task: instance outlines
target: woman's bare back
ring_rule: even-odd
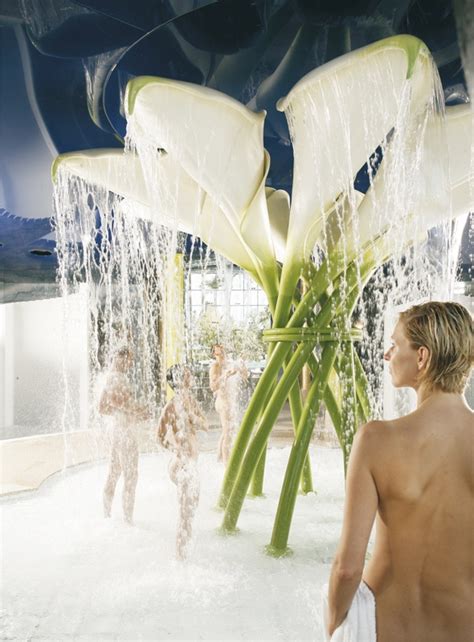
[[[393,421],[377,422],[377,445],[372,469],[379,496],[376,539],[373,556],[364,573],[364,578],[375,594],[377,606],[377,642],[470,642],[474,641],[473,573],[474,518],[472,509],[474,492],[473,453],[474,414],[464,404],[435,402],[422,406],[408,416]]]

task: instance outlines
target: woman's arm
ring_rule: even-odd
[[[174,432],[177,428],[177,420],[174,408],[173,399],[166,404],[161,413],[158,424],[156,436],[159,443],[166,448],[175,443]]]
[[[329,636],[340,625],[346,616],[362,577],[367,547],[378,505],[378,494],[372,472],[372,461],[377,452],[377,445],[380,422],[371,422],[360,428],[354,439],[347,472],[345,505],[342,532],[330,576],[328,601],[329,605]]]
[[[249,372],[247,367],[245,363],[241,358],[239,361],[239,372],[241,377],[243,381],[247,381],[249,377]]]
[[[220,385],[220,378],[221,380],[220,373],[220,367],[216,361],[211,366],[209,372],[209,387],[214,394],[218,389]]]

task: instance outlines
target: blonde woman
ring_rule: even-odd
[[[330,576],[326,620],[326,639],[333,641],[359,640],[369,642],[466,642],[474,639],[473,576],[473,552],[474,534],[473,501],[474,494],[473,455],[474,414],[467,404],[463,393],[472,369],[474,348],[473,321],[467,309],[456,303],[431,302],[415,306],[402,313],[393,331],[391,346],[385,354],[394,387],[412,387],[417,393],[417,409],[406,416],[388,421],[371,421],[359,430],[354,441],[348,469],[343,529]],[[374,520],[376,524],[376,539],[372,558],[364,568],[367,545]]]

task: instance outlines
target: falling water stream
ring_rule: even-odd
[[[398,308],[430,297],[445,299],[451,297],[461,224],[440,223],[426,235],[426,216],[435,224],[449,219],[448,174],[441,85],[436,70],[432,68],[432,81],[407,79],[399,92],[395,75],[389,83],[383,58],[368,79],[348,68],[340,81],[336,78],[324,86],[323,80],[300,91],[289,110],[289,122],[297,164],[297,177],[293,191],[292,217],[296,217],[309,192],[315,212],[328,212],[319,221],[313,257],[330,256],[336,246],[347,268],[349,257],[383,233],[388,240],[392,259],[378,269],[357,308],[358,323],[366,329],[360,349],[371,385],[372,403],[377,415],[382,414],[382,358],[384,320],[393,319]],[[173,363],[189,359],[195,323],[185,314],[176,290],[181,282],[189,286],[191,271],[196,271],[196,261],[182,261],[189,247],[181,230],[193,236],[206,224],[210,242],[219,208],[207,208],[205,192],[199,189],[189,192],[186,173],[173,171],[184,162],[192,123],[180,134],[173,131],[174,159],[159,148],[159,133],[150,138],[132,116],[129,120],[126,153],[139,155],[147,190],[148,208],[59,173],[55,193],[59,267],[59,278],[64,296],[77,290],[78,284],[86,282],[90,312],[90,338],[91,390],[119,344],[129,343],[135,355],[134,382],[135,395],[155,408],[163,404],[165,391],[164,372]],[[219,320],[225,338],[229,316],[233,269],[227,260],[216,257],[217,279],[224,284],[224,317]],[[363,119],[355,123],[344,100],[349,85],[355,98],[364,99]],[[359,210],[362,195],[354,188],[353,165],[365,168],[368,194]],[[208,151],[199,149],[199,171],[205,176]],[[200,269],[207,273],[210,253],[201,254]],[[380,128],[380,115],[389,106],[385,129]],[[327,184],[335,186],[331,202],[327,200]],[[194,254],[197,239],[191,241],[191,259]],[[298,158],[303,158],[305,167],[298,167]],[[318,144],[322,140],[331,142],[330,146]],[[164,141],[170,132],[161,132]],[[226,181],[237,180],[224,174]]]
[[[383,346],[388,324],[394,321],[397,309],[427,298],[448,299],[452,294],[461,223],[449,223],[449,178],[442,88],[436,70],[428,60],[424,77],[404,80],[399,91],[395,72],[388,76],[383,57],[367,79],[348,67],[340,80],[318,81],[303,88],[289,106],[288,116],[296,160],[292,210],[294,220],[310,198],[318,233],[308,235],[314,245],[311,253],[316,262],[337,252],[345,260],[341,290],[348,288],[344,276],[350,260],[370,244],[377,254],[379,237],[383,236],[391,258],[377,269],[359,302],[354,319],[346,318],[346,331],[355,320],[364,330],[359,350],[368,375],[374,416],[383,415]],[[147,404],[155,418],[167,398],[165,371],[172,363],[189,361],[195,344],[196,319],[185,313],[180,287],[189,287],[192,272],[211,273],[224,287],[217,339],[226,343],[234,268],[230,262],[204,249],[198,238],[204,227],[211,246],[216,217],[223,215],[226,185],[239,179],[222,169],[222,201],[210,205],[203,188],[189,189],[189,176],[182,171],[194,122],[190,113],[190,125],[173,134],[173,158],[168,155],[160,140],[167,141],[169,132],[162,130],[150,137],[133,117],[129,117],[126,153],[139,158],[146,184],[145,206],[93,186],[59,171],[55,191],[56,228],[59,260],[59,280],[67,307],[68,295],[76,292],[80,284],[86,284],[89,313],[90,411],[92,425],[98,424],[96,389],[117,348],[127,344],[135,354],[132,387],[137,402]],[[208,149],[198,149],[198,176],[193,177],[198,186],[205,181]],[[363,100],[362,118],[355,122],[346,100],[348,86],[355,100]],[[354,187],[354,169],[366,174],[366,198]],[[434,228],[427,234],[427,219]]]
[[[310,449],[318,494],[299,497],[292,534],[296,556],[275,562],[261,554],[268,537],[289,449],[272,449],[268,457],[267,498],[248,503],[241,537],[225,539],[214,533],[221,517],[213,510],[224,470],[215,463],[215,452],[201,456],[201,499],[195,522],[196,552],[187,565],[172,562],[174,529],[168,517],[175,508],[163,453],[143,458],[137,495],[137,529],[125,529],[118,519],[103,523],[97,509],[104,471],[100,464],[59,480],[42,495],[6,506],[5,584],[8,588],[5,631],[9,639],[108,639],[187,639],[198,634],[211,640],[240,634],[240,639],[318,639],[320,628],[319,592],[328,574],[340,523],[344,491],[342,460],[336,450]],[[374,416],[383,415],[383,345],[398,310],[425,298],[451,298],[462,222],[448,223],[450,210],[442,93],[436,72],[421,106],[409,97],[423,88],[407,79],[400,93],[389,83],[382,62],[366,85],[349,68],[342,81],[328,84],[317,102],[310,86],[300,93],[290,109],[290,127],[299,177],[293,187],[293,215],[303,210],[305,199],[310,201],[319,233],[309,236],[307,252],[317,265],[338,248],[347,268],[352,251],[360,258],[359,246],[364,238],[378,251],[374,236],[385,233],[392,257],[376,270],[347,325],[358,323],[364,331],[358,349],[368,375]],[[69,312],[71,298],[79,295],[88,317],[89,423],[100,451],[103,434],[98,402],[104,377],[119,348],[128,347],[134,356],[129,388],[137,404],[148,406],[154,419],[142,429],[146,451],[155,448],[156,420],[169,395],[165,380],[166,368],[178,361],[208,368],[211,355],[197,345],[201,318],[182,302],[182,287],[188,293],[194,275],[200,275],[200,283],[215,280],[222,288],[211,339],[235,347],[230,338],[238,325],[229,318],[236,267],[212,251],[213,228],[221,203],[210,206],[202,188],[190,193],[186,175],[175,171],[185,155],[172,158],[132,120],[129,124],[126,153],[140,158],[147,192],[138,204],[58,170],[55,186],[55,221],[65,333],[74,332]],[[68,382],[65,366],[64,434],[66,443],[74,426],[72,404],[76,391]],[[367,196],[364,202],[354,183],[354,173],[365,167]],[[352,102],[363,101],[362,120],[349,118],[348,86]],[[196,123],[190,114],[189,127],[175,135],[184,147]],[[249,340],[234,358],[258,353]],[[226,175],[223,169],[222,192],[240,177]],[[396,397],[395,410],[403,413],[408,400]],[[207,150],[201,149],[199,168],[205,174]],[[244,313],[239,322],[244,333],[251,327]],[[389,114],[380,135],[380,113]],[[204,225],[207,230],[207,248],[200,240]],[[206,301],[202,299],[201,316],[206,314]],[[35,548],[28,529],[34,529]],[[426,234],[427,219],[433,228]],[[212,412],[212,396],[206,410]]]
[[[379,234],[385,234],[392,257],[378,269],[367,285],[353,318],[364,331],[359,349],[370,383],[371,401],[375,416],[383,415],[383,346],[400,309],[429,298],[445,300],[452,297],[461,235],[465,221],[458,219],[453,223],[450,219],[449,172],[442,86],[436,69],[432,66],[433,79],[423,102],[417,105],[412,97],[422,90],[410,79],[404,81],[401,93],[396,91],[396,78],[388,78],[383,60],[373,70],[369,79],[347,69],[343,77],[344,86],[333,79],[326,94],[322,90],[322,101],[315,103],[315,96],[321,98],[322,79],[303,89],[290,105],[289,122],[295,156],[302,158],[305,165],[299,173],[299,182],[294,183],[293,204],[295,210],[304,206],[308,184],[316,202],[314,211],[330,213],[319,223],[320,231],[312,256],[331,256],[337,241],[344,256],[345,271],[353,248],[359,253],[367,240],[374,246]],[[352,109],[347,102],[347,87],[351,88],[351,101],[363,100],[362,118],[355,123],[358,131],[350,131],[355,122],[346,114]],[[354,159],[358,157],[368,207],[359,207],[362,197],[352,179]],[[317,201],[318,195],[327,194],[326,184],[338,185],[333,202]],[[391,112],[382,138],[375,140],[373,132],[380,131],[380,113]],[[407,410],[404,392],[396,391],[397,412]],[[361,150],[366,150],[364,167],[361,162]],[[320,141],[332,141],[334,145],[324,146]]]

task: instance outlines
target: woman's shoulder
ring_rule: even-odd
[[[366,423],[361,425],[356,434],[359,441],[361,440],[368,441],[380,438],[388,433],[393,431],[394,428],[394,424],[393,420],[371,420]]]

